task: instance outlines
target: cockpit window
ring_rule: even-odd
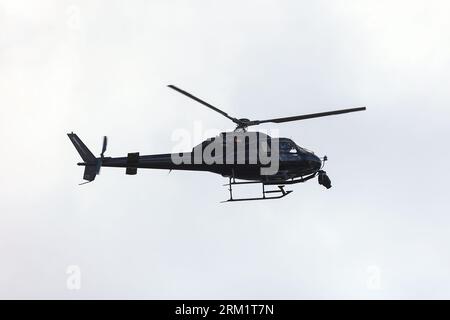
[[[314,152],[303,147],[301,147],[297,145],[296,148],[297,148],[299,153],[305,153],[314,154]]]

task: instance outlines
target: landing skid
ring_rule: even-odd
[[[235,180],[230,177],[229,183],[224,186],[229,186],[230,198],[227,200],[221,202],[223,203],[228,202],[247,201],[266,200],[283,198],[293,192],[292,190],[284,190],[285,185],[278,185],[279,190],[265,190],[265,184],[262,182],[257,181],[243,182],[235,182]],[[233,198],[233,192],[232,187],[233,185],[248,184],[257,184],[261,183],[262,187],[262,197],[242,198]],[[266,196],[271,194],[280,194],[275,196]]]

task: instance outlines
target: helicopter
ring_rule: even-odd
[[[105,157],[108,139],[104,137],[100,157],[95,156],[74,132],[67,134],[83,161],[77,164],[85,167],[83,177],[86,181],[80,184],[90,183],[99,175],[101,167],[125,168],[126,175],[137,175],[137,169],[153,169],[203,171],[219,174],[229,179],[227,183],[230,198],[222,202],[280,199],[290,194],[293,190],[285,190],[286,185],[302,183],[317,177],[318,183],[328,189],[332,188],[331,181],[324,168],[327,156],[320,158],[312,152],[298,145],[290,139],[282,137],[273,138],[262,132],[249,132],[247,128],[265,123],[282,123],[336,115],[367,110],[366,107],[360,107],[286,117],[261,120],[251,120],[247,118],[237,118],[182,89],[173,85],[168,85],[168,87],[186,96],[231,120],[237,127],[231,132],[223,132],[217,136],[207,139],[188,152],[146,155],[142,155],[138,152],[128,153],[126,157]],[[233,186],[245,184],[262,184],[261,196],[246,198],[241,198],[233,196]]]

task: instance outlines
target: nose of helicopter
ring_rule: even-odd
[[[313,168],[315,170],[320,170],[322,166],[322,162],[320,158],[318,156],[311,154],[310,156],[309,163],[312,169]]]

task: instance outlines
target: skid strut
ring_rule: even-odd
[[[265,183],[258,181],[236,182],[233,176],[229,178],[229,183],[227,184],[230,195],[229,199],[221,202],[224,202],[249,201],[262,200],[278,199],[282,198],[288,195],[294,191],[291,190],[284,190],[285,185],[278,185],[278,189],[274,190],[265,190]],[[242,198],[233,198],[233,192],[232,185],[251,184],[257,184],[261,182],[262,188],[262,197]],[[279,195],[272,195],[277,194]]]

